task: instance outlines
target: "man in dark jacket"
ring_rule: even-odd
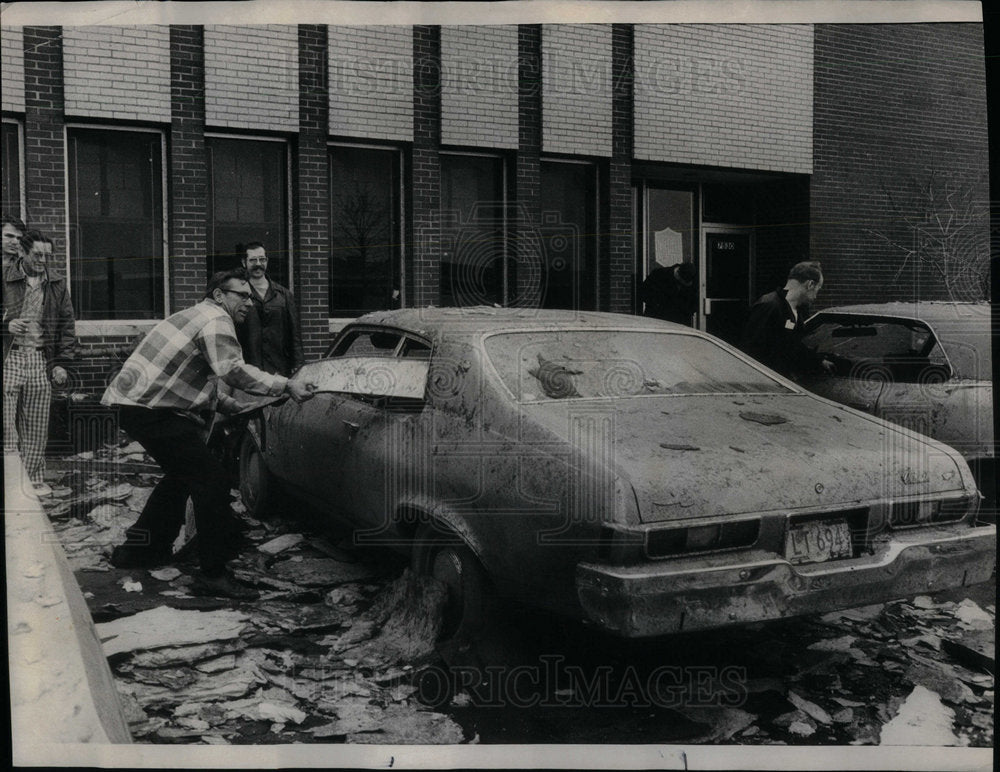
[[[29,230],[19,239],[19,257],[4,268],[3,301],[3,427],[5,452],[19,452],[36,495],[50,495],[52,489],[44,482],[45,458],[52,385],[63,386],[69,375],[64,367],[75,355],[76,343],[74,313],[65,279],[49,276],[48,265],[52,257],[52,241],[39,231]]]
[[[268,260],[264,246],[257,241],[247,245],[243,265],[247,272],[251,289],[253,305],[244,322],[237,326],[237,330],[245,361],[267,372],[288,376],[298,370],[304,362],[302,345],[293,295],[288,289],[271,279],[267,273]]]
[[[802,343],[802,330],[809,306],[814,302],[824,281],[819,261],[806,261],[796,264],[790,271],[785,286],[761,297],[751,306],[740,347],[760,362],[785,376],[793,379],[805,373],[822,369],[832,373],[834,367],[833,363],[821,357]]]
[[[697,309],[697,290],[695,286],[695,269],[691,263],[680,263],[667,267],[660,265],[652,271],[639,288],[639,298],[645,305],[644,315],[690,326],[692,322],[692,316]]]

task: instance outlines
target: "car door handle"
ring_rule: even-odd
[[[359,424],[346,420],[342,420],[343,425],[346,427],[349,437],[353,437],[359,428]]]

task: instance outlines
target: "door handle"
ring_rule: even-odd
[[[359,428],[359,424],[346,420],[342,420],[343,425],[346,427],[349,439],[353,437]]]

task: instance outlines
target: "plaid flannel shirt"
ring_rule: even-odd
[[[144,338],[106,389],[101,401],[106,405],[128,405],[178,410],[196,413],[215,408],[218,381],[252,394],[278,396],[284,392],[287,381],[285,377],[267,373],[245,362],[232,319],[226,310],[211,300],[206,299],[161,321]]]

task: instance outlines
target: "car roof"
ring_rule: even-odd
[[[815,315],[838,313],[873,315],[920,319],[935,327],[939,325],[948,326],[967,324],[976,325],[990,322],[991,307],[989,302],[912,301],[845,305],[818,310]]]
[[[692,328],[648,317],[600,312],[547,309],[505,308],[479,306],[458,308],[425,307],[373,312],[353,320],[350,324],[375,324],[393,327],[429,337],[445,334],[469,335],[486,332],[500,332],[505,330],[558,329],[569,330],[620,329],[625,328],[674,330],[691,332]]]

